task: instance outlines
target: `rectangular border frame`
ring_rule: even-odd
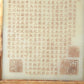
[[[3,32],[2,34],[3,26],[2,28],[3,22],[3,0],[0,0],[0,84],[84,84],[84,81],[35,81],[27,80],[29,81],[25,80],[2,80],[2,62],[3,48],[2,50],[3,47],[3,43],[2,45],[3,40],[2,42],[3,38]]]

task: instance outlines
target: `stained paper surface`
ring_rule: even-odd
[[[4,0],[4,12],[3,31],[3,79],[23,79],[42,80],[83,80],[83,55],[84,57],[83,50],[83,35],[82,16],[82,0]]]

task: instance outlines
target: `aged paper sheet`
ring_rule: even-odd
[[[42,80],[83,80],[83,46],[84,48],[83,41],[83,36],[82,17],[82,0],[4,0],[4,12],[3,31],[3,79],[23,79]]]

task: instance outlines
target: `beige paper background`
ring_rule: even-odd
[[[4,19],[3,23],[4,21],[3,26],[3,41],[4,39],[3,46],[3,51],[4,49],[3,56],[3,62],[4,60],[3,65],[3,79],[25,79],[40,80],[83,80],[83,73],[82,75],[83,71],[83,55],[84,57],[83,50],[83,45],[84,47],[83,42],[83,32],[82,17],[83,17],[82,12],[82,0],[81,0],[76,3],[77,9],[77,13],[76,11],[77,16],[76,21],[76,33],[75,37],[72,38],[72,46],[76,46],[80,48],[80,57],[78,58],[67,58],[69,59],[73,59],[77,60],[75,59],[79,60],[79,71],[77,75],[68,75],[64,74],[66,75],[61,75],[60,73],[56,75],[41,75],[43,74],[39,75],[29,75],[24,73],[25,69],[22,70],[24,71],[19,73],[17,72],[9,72],[9,58],[7,56],[8,52],[7,54],[7,44],[8,46],[7,41],[8,43],[7,37],[8,39],[7,35],[8,33],[7,31],[8,27],[7,29],[8,18],[7,20],[8,16],[8,2],[5,0],[4,1]],[[60,61],[59,56],[57,59],[59,60],[58,65],[59,65],[58,68],[60,71]],[[24,68],[24,64],[25,62],[23,58],[23,60],[23,66]],[[10,49],[13,50],[15,49]],[[14,59],[16,58],[11,58]],[[47,5],[46,3],[45,5]],[[18,59],[17,57],[16,59]]]

